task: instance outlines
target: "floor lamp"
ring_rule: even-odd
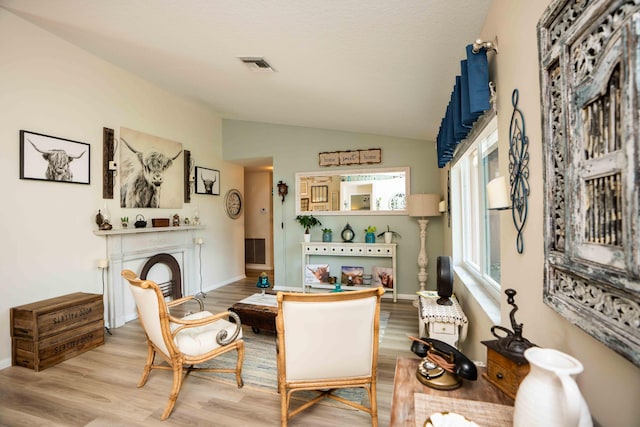
[[[411,194],[408,199],[408,214],[412,217],[417,217],[420,230],[420,248],[417,261],[419,267],[418,278],[420,286],[420,291],[424,291],[427,278],[426,268],[428,264],[428,260],[426,250],[426,228],[429,221],[425,217],[440,216],[439,208],[440,194]]]

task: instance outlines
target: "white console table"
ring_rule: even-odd
[[[434,296],[419,296],[419,331],[420,337],[429,337],[443,341],[458,349],[460,344],[466,338],[468,322],[467,318],[454,295],[451,296],[452,305],[441,305],[437,304],[438,297],[436,292],[431,292]]]
[[[302,242],[302,262],[301,275],[303,286],[303,292],[307,292],[311,288],[333,289],[336,287],[331,284],[312,282],[307,282],[305,278],[305,271],[306,265],[310,264],[311,256],[347,257],[384,258],[391,261],[391,267],[393,271],[393,288],[385,288],[385,291],[393,293],[393,301],[397,302],[397,288],[396,247],[395,243],[386,244],[370,243],[354,243],[312,242]],[[342,290],[370,289],[372,286],[342,286]]]

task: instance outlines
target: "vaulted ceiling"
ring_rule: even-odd
[[[65,40],[140,76],[172,92],[207,104],[226,118],[423,139],[434,140],[467,45],[477,39],[492,0],[107,0],[0,0],[0,6]],[[275,72],[255,72],[238,57],[263,57],[273,68]]]

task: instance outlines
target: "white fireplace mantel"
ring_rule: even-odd
[[[198,292],[198,286],[195,279],[195,246],[194,239],[205,226],[194,226],[127,228],[108,230],[95,230],[94,235],[106,237],[107,255],[109,262],[107,280],[105,284],[105,306],[106,314],[105,319],[108,327],[115,328],[122,326],[127,322],[137,318],[135,303],[129,290],[127,282],[121,277],[122,270],[128,269],[140,274],[142,267],[149,258],[159,253],[168,253],[175,258],[180,266],[182,277],[183,295],[192,295]]]

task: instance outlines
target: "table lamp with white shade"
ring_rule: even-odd
[[[428,263],[426,251],[426,228],[429,221],[425,217],[440,216],[439,208],[440,194],[412,194],[408,197],[407,206],[409,216],[418,218],[418,222],[420,230],[420,241],[421,245],[417,262],[419,267],[418,278],[420,286],[420,291],[424,291],[427,278],[426,268]]]

